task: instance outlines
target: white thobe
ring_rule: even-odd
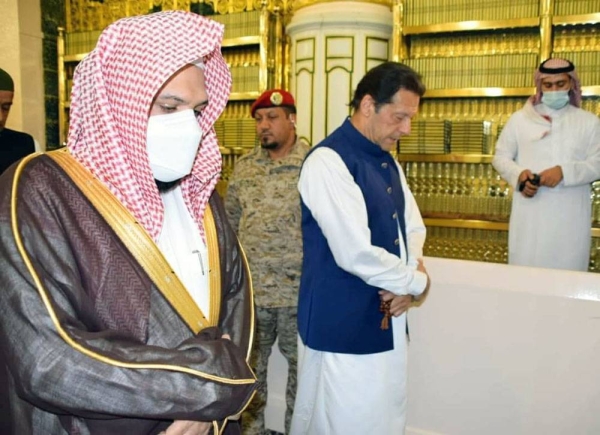
[[[394,349],[386,352],[362,355],[346,354],[317,351],[299,343],[298,366],[298,387],[291,430],[291,435],[337,435],[360,434],[378,435],[403,434],[406,422],[406,393],[407,361],[406,314],[392,318],[394,337]],[[417,259],[421,258],[426,231],[416,203],[408,188],[402,170],[398,165],[405,198],[405,214],[408,254],[401,242],[401,257],[389,253],[384,249],[371,245],[367,212],[362,193],[340,156],[329,148],[320,148],[312,153],[304,163],[299,182],[299,188],[303,202],[310,210],[324,234],[338,266],[375,287],[385,289],[399,295],[420,295],[427,284],[427,275],[416,270]]]
[[[170,265],[206,318],[210,315],[208,268],[208,258],[207,249],[199,231],[198,227],[186,206],[180,188],[177,187],[161,194],[165,208],[164,217],[164,223],[157,244]]]
[[[511,117],[499,136],[493,165],[502,177],[515,187],[509,226],[509,263],[517,265],[586,271],[588,267],[591,241],[591,182],[600,178],[600,120],[593,114],[570,105],[558,110],[553,110],[542,104],[534,106],[529,102]],[[523,170],[528,169],[534,174],[557,165],[562,168],[563,180],[554,188],[541,186],[533,198],[526,198],[518,190],[518,177]],[[542,115],[550,116],[551,120],[545,119]]]

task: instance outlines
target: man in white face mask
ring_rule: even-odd
[[[591,218],[590,184],[600,178],[600,119],[593,114],[581,109],[581,85],[573,64],[566,59],[552,58],[542,63],[535,73],[536,95],[530,97],[525,106],[511,117],[502,131],[497,143],[493,166],[514,188],[512,208],[509,231],[509,264],[584,271],[588,270],[591,240]]]
[[[165,83],[155,98],[150,113],[147,132],[147,148],[152,171],[161,191],[166,191],[178,184],[181,179],[190,174],[202,139],[202,130],[199,124],[197,117],[208,104],[208,96],[205,85],[204,66],[203,61],[198,61],[193,64],[186,65]]]
[[[118,20],[103,32],[95,49],[76,68],[72,96],[67,150],[28,157],[7,170],[0,179],[0,302],[4,309],[0,317],[0,386],[0,394],[7,394],[13,415],[6,411],[10,433],[47,434],[69,433],[202,435],[212,433],[241,434],[238,417],[253,396],[256,380],[248,363],[253,334],[254,315],[248,266],[215,188],[221,169],[221,158],[213,125],[226,106],[231,84],[230,73],[219,50],[224,26],[198,15],[177,10]],[[9,382],[1,382],[3,374],[8,374]]]

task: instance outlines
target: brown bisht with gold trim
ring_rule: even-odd
[[[27,157],[18,167],[11,167],[0,179],[0,341],[2,345],[1,361],[7,384],[2,393],[8,392],[11,410],[2,409],[2,417],[17,434],[155,434],[166,428],[174,420],[213,421],[214,433],[240,433],[236,417],[246,407],[254,392],[255,378],[247,363],[253,336],[253,310],[250,278],[243,253],[226,219],[220,198],[214,193],[209,202],[211,212],[204,223],[211,262],[211,283],[220,283],[217,289],[211,286],[211,302],[220,301],[215,316],[205,319],[201,329],[189,323],[194,321],[166,293],[177,290],[159,283],[161,266],[170,269],[151,240],[149,244],[127,241],[118,234],[137,224],[103,185],[93,187],[94,178],[66,153]],[[104,218],[99,209],[104,207],[112,217]],[[154,261],[144,257],[151,250]],[[231,340],[221,338],[222,334],[230,334]]]

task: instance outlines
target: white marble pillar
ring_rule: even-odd
[[[334,2],[314,3],[296,10],[286,28],[286,33],[290,36],[291,80],[290,90],[296,98],[298,114],[298,135],[315,145],[339,126],[350,113],[349,104],[356,86],[360,80],[369,69],[389,59],[391,46],[392,22],[392,11],[389,5],[356,1],[332,1]]]

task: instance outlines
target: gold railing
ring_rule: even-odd
[[[497,262],[507,262],[507,232],[514,190],[491,166],[492,155],[458,155],[452,154],[442,155],[398,154],[397,158],[403,166],[408,184],[414,196],[428,228],[428,236],[424,254],[435,256]],[[600,272],[600,180],[592,184],[592,214],[591,218],[592,232],[592,248],[589,271]]]

